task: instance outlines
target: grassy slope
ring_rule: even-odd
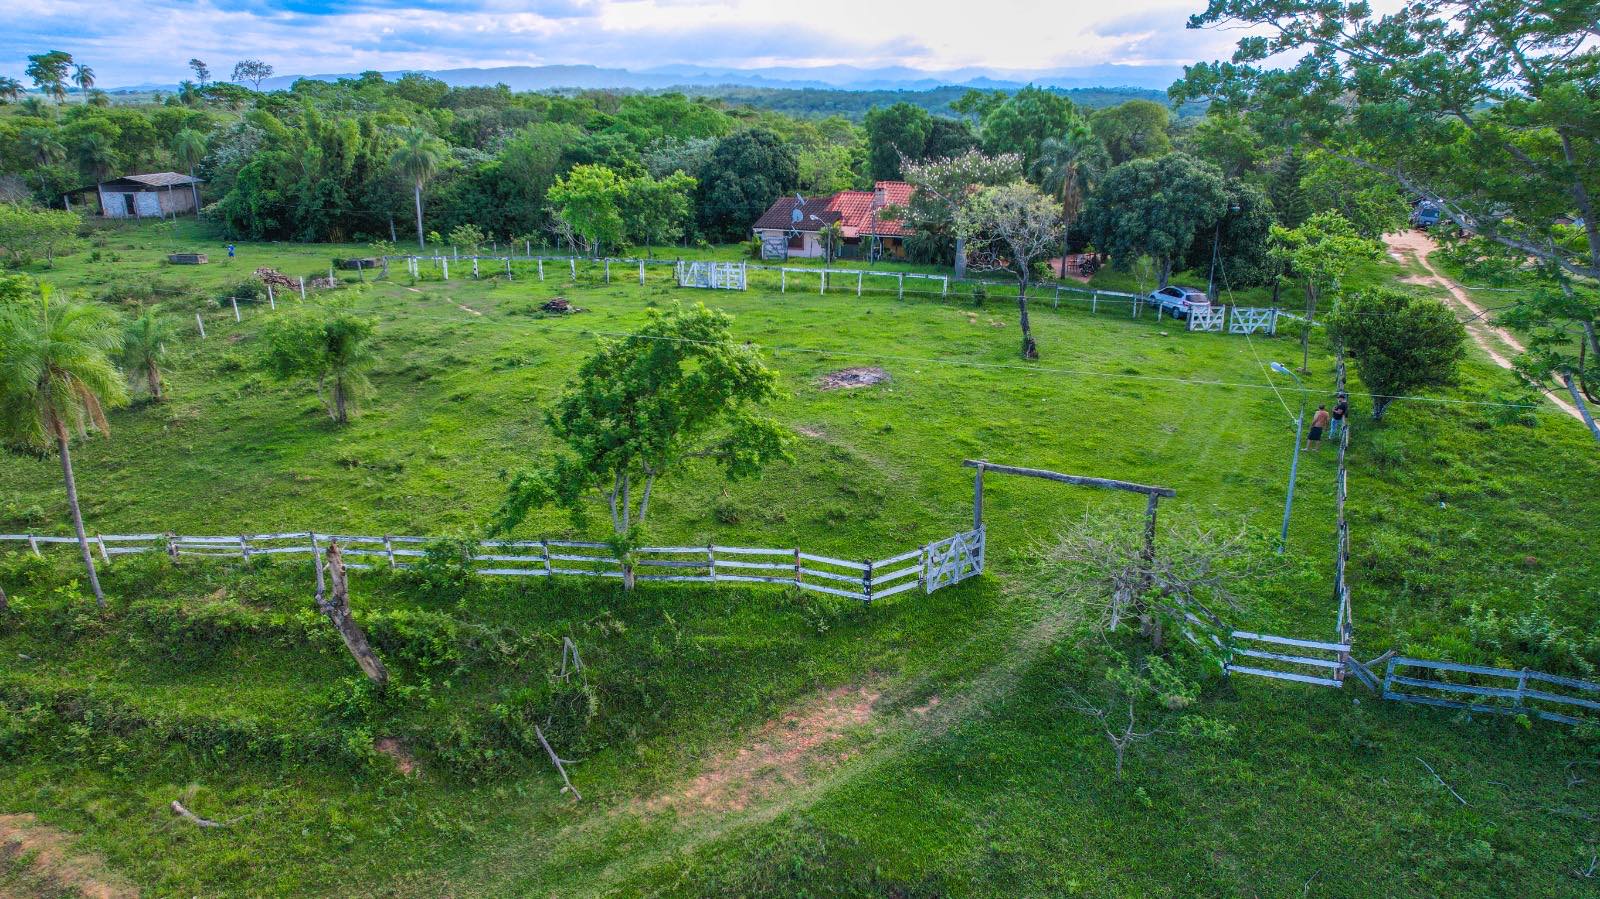
[[[575,811],[555,800],[544,772],[464,784],[447,778],[412,785],[339,767],[220,762],[185,745],[154,765],[96,759],[97,750],[10,762],[0,803],[55,817],[159,891],[346,891],[388,883],[401,892],[549,892],[582,883],[625,890],[877,892],[891,887],[999,895],[1035,893],[1291,892],[1313,874],[1333,894],[1560,893],[1592,828],[1548,808],[1593,807],[1593,793],[1566,791],[1563,766],[1583,750],[1544,728],[1527,735],[1501,723],[1444,724],[1448,717],[1377,702],[1351,714],[1348,695],[1248,683],[1216,706],[1249,736],[1227,749],[1142,755],[1130,784],[1112,784],[1100,738],[1055,703],[1071,671],[1013,649],[1042,611],[985,583],[869,609],[755,593],[652,591],[621,601],[596,588],[507,588],[444,611],[529,628],[548,641],[577,632],[605,684],[607,741],[581,769],[588,804]],[[1289,434],[1278,398],[1261,389],[1260,358],[1292,359],[1292,342],[1191,335],[1151,321],[1042,310],[1034,319],[1046,360],[1024,369],[1014,361],[1015,309],[798,292],[695,295],[735,314],[736,332],[768,347],[792,394],[779,416],[822,436],[801,441],[797,461],[749,484],[724,485],[711,471],[686,470],[661,493],[654,530],[665,539],[759,542],[864,557],[945,534],[967,520],[971,481],[956,463],[968,456],[1170,484],[1180,492],[1163,514],[1277,523]],[[104,530],[258,531],[289,527],[433,533],[474,527],[499,498],[494,473],[539,451],[538,413],[599,332],[627,331],[647,305],[685,296],[662,283],[568,286],[552,280],[376,286],[352,301],[381,317],[376,393],[349,429],[330,427],[305,385],[280,385],[249,369],[250,340],[267,310],[207,314],[211,335],[172,377],[173,402],[116,413],[113,441],[85,444],[77,455],[91,526]],[[1385,426],[1357,430],[1352,469],[1361,643],[1375,653],[1393,644],[1473,656],[1460,621],[1472,601],[1515,612],[1546,600],[1563,622],[1588,623],[1600,602],[1584,581],[1584,528],[1597,519],[1594,499],[1565,488],[1596,473],[1592,454],[1572,422],[1541,412],[1537,427],[1494,425],[1479,407],[1404,405]],[[986,697],[982,712],[931,732],[893,728],[874,736],[875,748],[804,793],[726,820],[659,821],[613,810],[675,781],[694,760],[808,692],[877,674],[896,703],[969,688]],[[6,682],[107,690],[145,708],[225,721],[246,714],[316,730],[341,659],[325,647],[236,645],[199,661],[129,643],[126,621],[45,650],[37,632],[0,640]],[[1310,636],[1330,631],[1331,451],[1304,460],[1292,545],[1308,568],[1264,586],[1244,624]],[[1020,547],[1064,518],[1115,498],[996,478],[987,502],[995,572],[1003,579]],[[206,597],[231,584],[247,605],[295,608],[297,572],[264,573],[260,597],[224,573],[194,585],[134,573],[108,579],[119,602]],[[9,458],[0,463],[0,529],[50,525],[63,519],[53,463]],[[68,260],[51,279],[95,290],[116,279],[177,279],[154,259],[166,247],[147,231],[113,235],[118,267]],[[202,782],[201,801],[258,822],[211,843],[166,824],[159,809],[189,781]],[[186,279],[220,287],[261,263],[310,274],[335,250],[247,245],[236,262],[181,272]],[[436,707],[487,702],[528,672],[488,670],[435,689]],[[895,378],[886,389],[820,394],[814,376],[851,364],[882,364]],[[1413,760],[1420,753],[1469,791],[1470,808],[1458,809]],[[557,293],[592,311],[554,320],[526,314]],[[427,604],[378,580],[361,592],[374,604]],[[1482,396],[1504,376],[1474,362],[1461,396]],[[432,713],[400,710],[382,721],[402,731]],[[319,842],[349,850],[345,874],[317,851]],[[1188,387],[1167,378],[1215,379],[1239,386]],[[1312,382],[1326,385],[1330,363],[1319,351]],[[228,867],[241,852],[262,863],[253,871]],[[1152,816],[1176,823],[1171,838],[1149,826]],[[677,664],[660,646],[697,647]],[[625,636],[603,626],[608,613],[626,621]]]

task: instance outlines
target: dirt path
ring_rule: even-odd
[[[137,899],[139,892],[108,870],[104,861],[97,856],[73,851],[74,839],[66,833],[41,824],[30,814],[0,815],[0,899],[30,896],[77,896],[89,899]]]
[[[1428,274],[1402,278],[1404,282],[1437,288],[1445,291],[1455,304],[1469,313],[1471,317],[1465,324],[1467,331],[1479,348],[1485,352],[1496,365],[1508,370],[1514,369],[1511,357],[1525,352],[1526,348],[1514,334],[1489,322],[1485,308],[1474,301],[1466,290],[1457,283],[1441,274],[1430,262],[1429,257],[1438,246],[1427,234],[1413,229],[1402,232],[1384,235],[1384,240],[1392,257],[1403,264],[1413,259]],[[1581,422],[1583,418],[1575,407],[1546,387],[1544,393],[1562,411]]]

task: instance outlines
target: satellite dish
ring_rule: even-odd
[[[803,212],[799,205],[792,209],[791,218],[792,223],[797,224],[801,222],[803,218]]]

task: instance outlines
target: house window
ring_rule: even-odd
[[[796,250],[804,248],[804,238],[803,234],[791,234],[788,239],[788,248]]]

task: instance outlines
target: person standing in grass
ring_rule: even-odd
[[[1345,424],[1345,420],[1348,413],[1348,398],[1346,393],[1339,393],[1331,413],[1331,423],[1328,435],[1330,439],[1338,438]]]
[[[1307,450],[1316,450],[1320,445],[1324,430],[1329,425],[1331,417],[1327,408],[1325,404],[1319,406],[1313,417],[1307,440]]]

